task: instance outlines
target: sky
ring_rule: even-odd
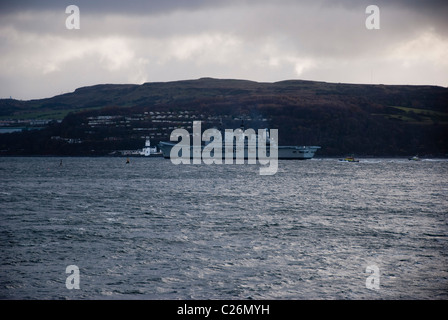
[[[73,91],[79,87],[108,83],[134,83],[175,81],[207,77],[272,82],[296,79],[342,83],[428,85],[448,87],[448,1],[444,0],[271,0],[89,0],[60,0],[56,1],[0,0],[0,97],[25,100],[45,98]],[[70,4],[79,7],[79,20],[75,20],[74,11],[65,11]],[[371,5],[375,5],[379,11],[365,11]],[[79,21],[79,28],[70,28],[75,21]]]

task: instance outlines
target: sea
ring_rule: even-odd
[[[241,165],[172,164],[170,160],[154,157],[130,158],[129,164],[121,157],[1,157],[0,162],[0,299],[89,300],[200,300],[204,299],[277,300],[446,300],[448,296],[448,159],[424,159],[420,161],[380,158],[360,159],[360,163],[346,163],[330,157],[301,161],[279,161],[277,174],[267,176],[259,174],[259,164]]]

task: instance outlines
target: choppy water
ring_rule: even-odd
[[[60,158],[0,158],[0,298],[5,299],[448,299],[448,162],[444,160],[410,161],[402,159],[372,159],[354,163],[342,163],[334,159],[316,159],[305,161],[280,161],[278,174],[260,177],[257,165],[174,165],[162,158],[133,158],[128,166],[123,158],[63,158],[63,167],[59,166]],[[68,290],[66,284],[68,265],[79,266],[80,289]],[[378,266],[379,290],[366,288],[367,266]]]

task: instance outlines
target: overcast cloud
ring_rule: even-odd
[[[415,84],[448,86],[448,1],[323,0],[317,1],[222,0],[104,1],[45,1],[1,1],[0,9],[0,98],[30,99],[48,97],[73,91],[78,87],[102,83],[137,83],[191,79],[203,77],[234,78],[269,82],[292,79],[353,83]],[[372,3],[380,8],[380,30],[369,30],[364,26],[368,15],[365,10]],[[80,8],[80,30],[69,30],[64,23],[69,15],[65,12],[66,7],[72,4]]]

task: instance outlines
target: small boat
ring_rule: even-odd
[[[352,156],[348,157],[347,157],[343,159],[339,159],[339,161],[344,162],[358,162],[360,161],[356,159]]]
[[[420,159],[417,155],[409,158],[408,159],[408,160],[413,161],[420,161]]]

